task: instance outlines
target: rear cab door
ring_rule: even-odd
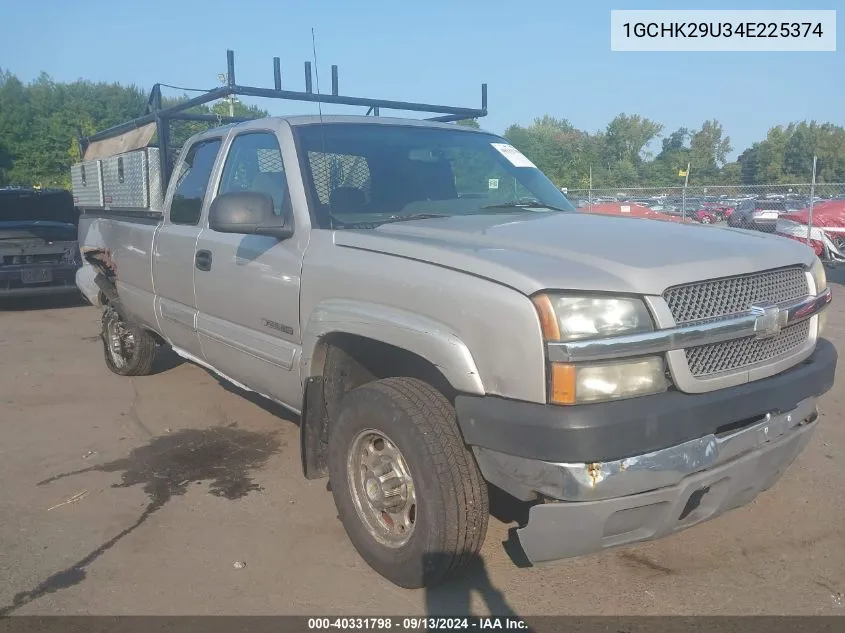
[[[156,235],[152,251],[152,272],[156,302],[156,314],[161,332],[176,350],[191,357],[201,358],[201,351],[196,326],[197,309],[194,290],[195,258],[196,243],[201,230],[200,221],[208,199],[207,192],[223,140],[223,134],[216,136],[204,136],[194,141],[182,154],[174,171],[168,191],[163,222]]]

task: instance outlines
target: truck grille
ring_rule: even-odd
[[[793,267],[747,275],[713,280],[670,288],[663,295],[678,325],[717,318],[722,318],[747,312],[753,304],[763,302],[779,303],[801,299],[809,295],[809,289],[805,272],[801,267]]]
[[[688,348],[686,354],[690,371],[694,377],[701,378],[728,371],[738,370],[785,355],[801,347],[809,337],[810,320],[805,320],[784,329],[774,337],[761,340],[751,337],[714,344]]]
[[[664,293],[664,298],[677,324],[684,325],[696,322],[722,319],[748,312],[752,305],[767,302],[779,304],[803,299],[810,294],[806,273],[802,267],[791,267],[746,275],[712,280],[671,288]],[[810,337],[810,322],[807,320],[783,329],[778,335],[767,339],[746,338],[689,348],[685,352],[690,373],[697,378],[735,371],[777,359],[799,349]]]

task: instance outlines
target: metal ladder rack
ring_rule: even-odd
[[[235,78],[234,52],[228,49],[226,84],[169,107],[162,107],[162,84],[156,83],[151,90],[146,113],[142,116],[99,132],[88,137],[80,137],[79,142],[83,161],[92,144],[116,138],[131,132],[150,126],[147,140],[152,137],[153,128],[158,139],[159,174],[161,191],[165,190],[171,173],[172,165],[170,142],[170,124],[175,121],[196,121],[223,124],[242,122],[250,118],[226,116],[187,112],[190,108],[236,95],[277,99],[291,101],[322,103],[368,107],[366,115],[380,116],[380,109],[429,113],[438,115],[425,119],[431,121],[450,122],[487,116],[487,83],[481,84],[481,108],[472,108],[341,95],[338,86],[338,66],[331,65],[331,93],[326,94],[313,92],[311,62],[305,62],[305,91],[282,90],[280,57],[273,57],[274,77],[274,89],[237,85]],[[121,153],[146,146],[137,142],[130,147],[122,148]]]

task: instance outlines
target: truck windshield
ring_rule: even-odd
[[[526,158],[501,137],[465,130],[383,124],[328,123],[296,127],[298,143],[315,218],[321,228],[365,228],[388,222],[430,217],[508,213],[575,212],[575,208],[555,185]]]

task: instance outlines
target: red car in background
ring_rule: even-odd
[[[734,211],[734,207],[724,206],[717,203],[704,203],[701,208],[695,212],[695,217],[700,223],[709,224],[725,221]]]
[[[725,205],[717,202],[707,202],[702,204],[702,209],[698,210],[695,215],[697,220],[705,224],[725,221],[734,211],[734,207]]]

